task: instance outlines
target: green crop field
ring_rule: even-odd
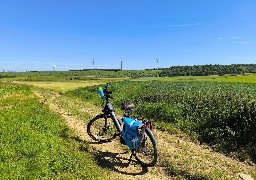
[[[205,76],[184,76],[166,77],[144,77],[133,79],[131,80],[134,81],[150,81],[154,80],[161,81],[175,81],[173,82],[180,81],[186,81],[184,82],[191,81],[201,81],[220,82],[240,82],[244,83],[245,82],[252,83],[256,83],[256,74],[252,74],[236,75],[230,75],[226,74],[228,75],[224,75],[220,76],[219,75]]]
[[[170,123],[191,135],[195,135],[201,142],[205,142],[222,151],[236,154],[241,159],[250,159],[256,162],[256,136],[255,132],[256,128],[256,84],[252,83],[220,82],[194,81],[181,82],[159,81],[147,81],[137,82],[125,81],[126,82],[113,83],[111,87],[115,98],[113,101],[115,107],[121,107],[121,103],[126,102],[133,102],[137,107],[134,112],[135,116],[151,119],[156,122]],[[73,96],[92,101],[99,105],[100,99],[97,94],[98,85],[93,87],[81,88],[71,91],[66,92],[66,95]]]
[[[76,141],[74,135],[69,129],[61,117],[55,113],[51,112],[47,106],[39,102],[37,98],[32,92],[30,87],[26,86],[0,83],[0,167],[0,179],[84,179],[106,179],[105,172],[99,169],[86,150],[86,144]]]

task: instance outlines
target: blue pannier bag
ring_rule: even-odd
[[[143,123],[140,121],[139,120],[127,117],[126,117],[124,118],[123,119],[124,125],[122,133],[122,136],[128,146],[131,150],[136,150],[139,148],[140,142],[143,139],[145,131],[145,127]]]

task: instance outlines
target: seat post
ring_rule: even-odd
[[[131,111],[132,110],[124,110],[124,117],[130,117]]]

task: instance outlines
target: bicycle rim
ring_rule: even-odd
[[[116,128],[112,119],[107,117],[106,122],[103,114],[99,114],[101,115],[98,115],[89,122],[87,126],[87,132],[90,137],[94,140],[100,142],[109,142],[115,138],[116,136]]]
[[[143,166],[154,166],[156,164],[157,160],[157,154],[156,141],[150,129],[146,128],[145,134],[145,138],[144,141],[136,152],[135,157],[138,162]]]

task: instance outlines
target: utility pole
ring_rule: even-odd
[[[122,69],[122,60],[121,62],[121,71]]]
[[[93,69],[94,67],[94,63],[95,65],[94,57],[93,59],[93,63],[92,61],[93,65]]]

